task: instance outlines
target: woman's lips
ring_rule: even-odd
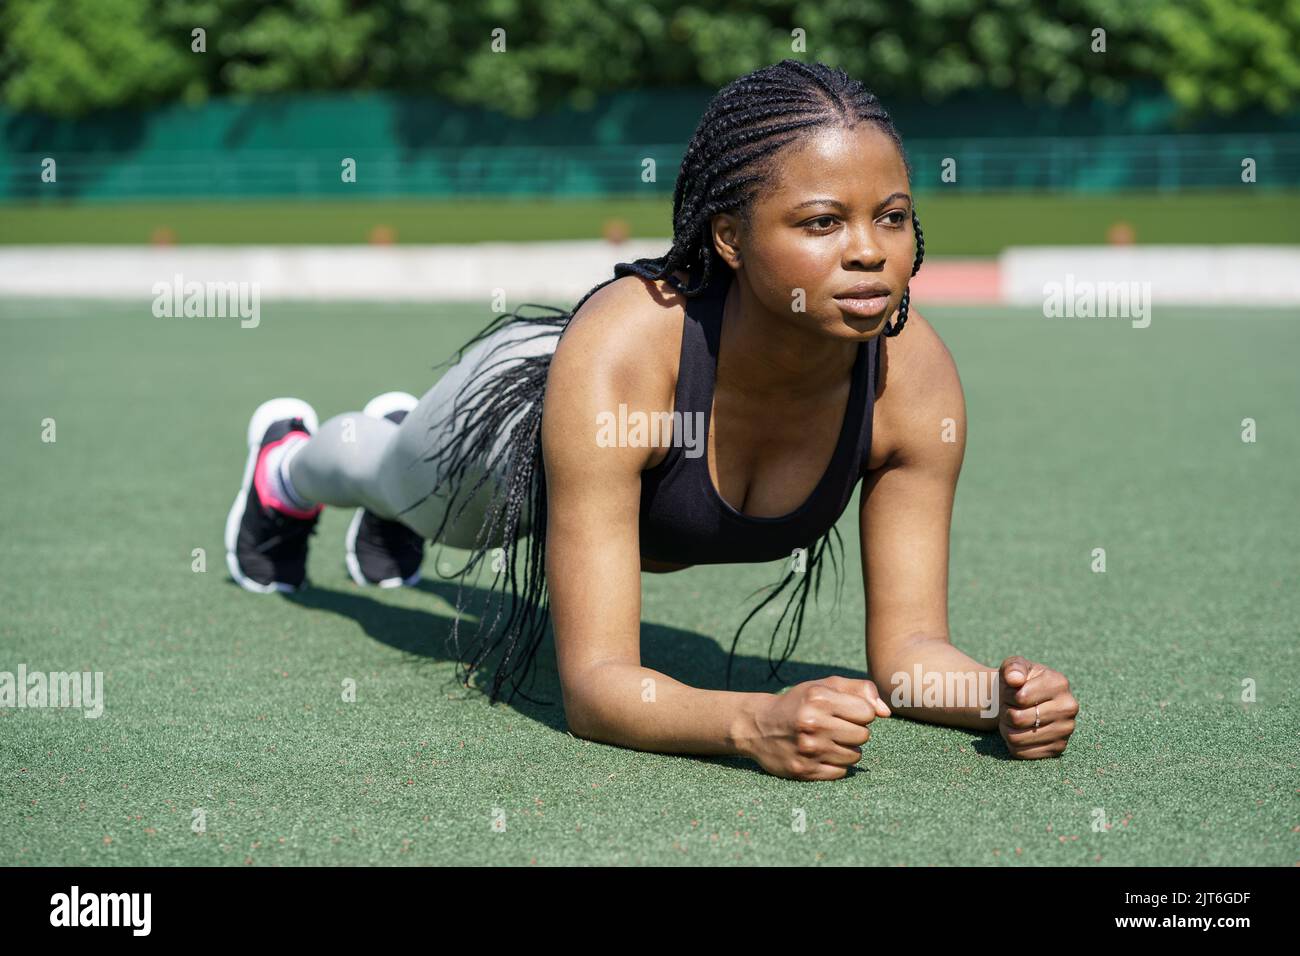
[[[875,316],[881,314],[888,307],[889,297],[886,293],[866,296],[849,298],[845,297],[837,297],[835,300],[844,310],[856,315],[867,317]]]

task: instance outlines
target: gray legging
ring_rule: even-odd
[[[538,327],[514,323],[502,327],[467,351],[420,400],[400,425],[352,411],[326,420],[291,461],[288,475],[296,494],[310,501],[340,507],[363,507],[383,518],[396,519],[431,540],[446,514],[448,503],[445,493],[429,497],[410,511],[405,510],[441,483],[445,461],[423,461],[459,428],[474,427],[465,408],[452,420],[453,399],[486,360],[492,380],[506,373],[523,358],[555,351],[559,334],[540,334]],[[474,547],[496,484],[503,480],[499,474],[481,487],[462,515],[445,528],[440,543],[461,549]],[[488,460],[495,462],[519,416],[512,416],[501,429]],[[464,475],[464,488],[472,488],[484,472],[481,467]],[[526,515],[519,533],[528,533]],[[486,546],[499,547],[505,542],[493,541]],[[504,347],[488,355],[498,344]]]

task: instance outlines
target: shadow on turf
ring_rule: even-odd
[[[314,584],[300,592],[282,595],[289,603],[334,613],[355,621],[370,637],[390,647],[422,658],[450,662],[456,659],[448,644],[453,618],[453,613],[398,606],[386,602],[387,592],[377,589],[360,589],[350,583],[337,590]],[[724,689],[728,653],[715,639],[699,633],[650,623],[642,623],[642,664],[690,685],[707,689]],[[780,680],[770,679],[767,658],[738,652],[732,664],[731,691],[775,691],[785,686],[834,674],[860,679],[866,679],[867,673],[834,665],[788,661],[780,667]],[[516,696],[509,707],[557,731],[566,732],[552,637],[549,630],[536,659],[536,678],[524,690],[533,701]],[[455,581],[425,579],[415,589],[436,596],[454,608],[458,594]],[[478,607],[489,592],[481,588],[466,587],[466,607]],[[753,763],[742,758],[698,758],[758,770]],[[462,639],[470,638],[478,620],[469,616],[461,624]],[[480,691],[487,691],[487,675],[479,675],[474,682]]]

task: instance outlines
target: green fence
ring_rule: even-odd
[[[73,122],[0,112],[0,201],[165,199],[524,196],[586,197],[671,194],[685,144],[710,96],[706,90],[633,92],[609,96],[595,110],[560,110],[529,120],[506,120],[483,111],[401,96],[302,96],[247,103],[217,102],[197,110],[173,108],[149,114],[115,113]],[[1289,116],[1264,129],[1177,132],[1141,118],[1152,109],[1044,111],[996,100],[985,103],[914,106],[895,112],[913,164],[916,190],[1113,192],[1233,188],[1242,183],[1243,161],[1253,160],[1258,188],[1300,188],[1300,122]],[[356,181],[346,181],[344,160],[355,161]],[[55,160],[53,182],[42,176],[46,159]],[[1125,132],[1124,127],[1155,129],[1149,132]]]
[[[424,150],[417,155],[402,155],[392,150],[258,150],[231,154],[197,151],[135,157],[109,153],[53,152],[55,182],[42,182],[42,154],[8,157],[0,169],[0,195],[9,200],[301,197],[305,198],[499,196],[557,197],[671,194],[683,147],[680,143],[595,148],[507,147]],[[1253,160],[1259,188],[1300,188],[1300,136],[1280,135],[1253,139],[1236,136],[921,142],[908,143],[917,190],[1000,191],[1177,191],[1200,188],[1224,189],[1242,184],[1243,160]],[[345,181],[345,159],[355,162],[355,181]],[[953,181],[943,181],[943,170],[948,169]]]

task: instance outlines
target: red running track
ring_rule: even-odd
[[[999,265],[996,259],[972,259],[952,258],[925,261],[917,275],[910,280],[911,302],[923,307],[927,304],[998,304],[1002,302]]]

